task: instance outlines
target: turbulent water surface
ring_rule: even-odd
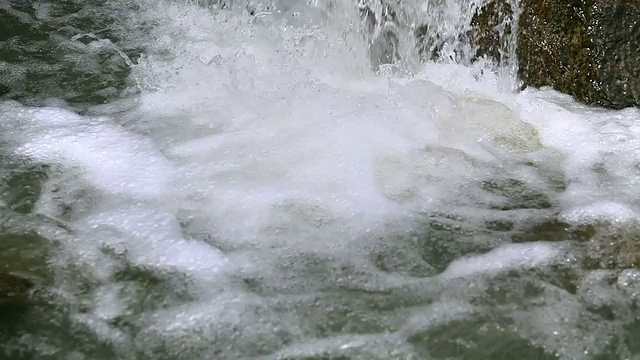
[[[414,48],[413,28],[425,23],[445,41],[468,30],[470,16],[481,1],[404,1],[398,5],[398,23],[371,30],[362,23],[357,1],[216,1],[114,0],[18,1],[0,0],[0,329],[0,359],[30,359],[640,359],[640,223],[640,112],[636,109],[609,111],[584,107],[553,91],[530,89],[517,93],[511,64],[497,69],[489,62],[463,63],[468,44],[444,41],[439,61],[420,63]],[[383,31],[391,26],[398,41],[393,64],[379,64],[388,44]]]

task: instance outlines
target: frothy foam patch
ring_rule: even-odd
[[[97,118],[85,118],[67,110],[55,108],[32,109],[5,102],[3,106],[3,121],[5,126],[10,127],[5,135],[9,142],[19,143],[14,152],[37,162],[60,165],[64,167],[81,169],[82,173],[91,184],[100,190],[113,195],[120,195],[139,200],[151,200],[160,198],[168,191],[174,168],[154,147],[148,139],[130,133],[105,119]]]
[[[222,267],[224,263],[224,258],[219,250],[203,242],[184,238],[179,225],[174,215],[140,207],[132,207],[108,212],[100,212],[84,220],[93,234],[99,234],[101,230],[106,232],[104,237],[98,236],[102,241],[103,246],[112,246],[117,250],[117,245],[126,244],[126,254],[129,260],[137,265],[155,268],[165,268],[178,270],[210,280]]]
[[[345,241],[395,221],[401,221],[420,211],[429,211],[450,203],[472,203],[483,198],[489,203],[494,198],[476,187],[483,179],[508,175],[499,162],[516,163],[518,156],[542,150],[536,129],[520,120],[511,107],[450,92],[420,75],[412,79],[362,78],[358,75],[343,76],[331,65],[338,60],[347,61],[343,50],[353,44],[338,41],[330,31],[296,32],[287,26],[266,30],[259,25],[239,17],[228,23],[193,13],[193,22],[156,13],[168,25],[157,29],[160,42],[151,45],[154,51],[172,53],[170,62],[151,52],[134,71],[143,87],[162,90],[145,92],[139,109],[127,117],[133,128],[141,127],[181,169],[176,194],[192,216],[191,223],[206,229],[215,229],[221,241],[237,246],[243,243],[255,246],[291,245],[311,236],[328,241]],[[171,13],[191,14],[194,9],[173,6],[162,10]],[[314,51],[326,47],[333,49],[319,59]],[[517,176],[531,171],[522,165],[515,172]],[[175,32],[186,35],[177,41]]]
[[[484,254],[456,260],[450,264],[441,276],[445,278],[452,278],[473,276],[485,274],[493,274],[510,270],[515,269],[539,267],[550,263],[558,259],[562,252],[558,245],[549,243],[537,242],[538,243],[518,244],[508,244],[500,246]]]
[[[609,221],[615,223],[633,223],[638,221],[638,213],[627,205],[615,202],[607,201],[602,201],[596,203],[575,208],[565,211],[561,216],[562,219],[570,223],[584,224],[597,223],[600,221]]]
[[[31,109],[12,103],[3,103],[3,124],[9,130],[4,134],[14,153],[36,162],[51,164],[61,172],[73,172],[76,176],[52,177],[49,181],[52,185],[39,201],[39,210],[48,215],[59,216],[57,204],[66,204],[75,208],[83,196],[89,195],[87,208],[70,219],[74,234],[59,245],[66,251],[65,257],[54,262],[62,265],[66,262],[85,272],[85,276],[95,281],[109,282],[123,259],[137,267],[183,272],[210,283],[224,267],[225,259],[218,249],[201,241],[185,238],[175,214],[179,207],[171,202],[171,187],[176,175],[176,167],[160,153],[148,138],[130,133],[107,118],[82,117],[67,110],[53,108]],[[114,301],[110,309],[104,302],[103,296],[120,297],[113,289],[107,287],[94,298],[96,315],[107,320],[127,312]],[[99,333],[107,337],[110,332],[108,325],[102,321],[80,316]]]
[[[594,109],[573,102],[569,97],[550,90],[545,91],[527,90],[515,97],[522,118],[540,130],[542,143],[547,147],[558,149],[564,156],[562,167],[566,175],[567,188],[559,198],[560,204],[570,221],[590,221],[600,219],[615,221],[629,221],[640,205],[637,199],[637,195],[640,155],[637,150],[640,139],[640,129],[636,124],[640,111],[636,109],[628,109],[621,111]]]

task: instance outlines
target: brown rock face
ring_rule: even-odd
[[[505,0],[497,0],[488,3],[477,11],[474,15],[471,22],[472,30],[470,36],[471,42],[477,47],[476,56],[481,57],[486,56],[495,60],[499,63],[503,60],[504,53],[508,46],[507,42],[511,39],[513,13],[511,5]]]
[[[519,74],[525,86],[550,86],[559,91],[574,96],[579,102],[616,109],[640,105],[640,3],[636,0],[522,0],[518,29],[517,52],[519,67]]]

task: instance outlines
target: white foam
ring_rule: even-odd
[[[267,33],[257,25],[241,24],[242,17],[227,24],[188,7],[170,6],[157,14],[167,26],[158,29],[157,38],[167,40],[151,46],[173,53],[173,60],[168,62],[149,56],[135,70],[142,87],[164,90],[146,94],[132,118],[139,119],[172,160],[181,165],[176,195],[211,228],[225,241],[236,244],[257,243],[274,228],[295,228],[310,219],[293,214],[302,211],[323,217],[328,226],[310,231],[324,239],[352,238],[363,232],[406,217],[411,212],[433,209],[452,200],[469,202],[469,194],[460,194],[460,189],[485,177],[494,176],[494,167],[486,164],[499,162],[491,148],[505,150],[501,156],[535,150],[537,135],[510,107],[453,93],[425,78],[428,72],[413,79],[362,78],[362,73],[343,74],[344,67],[335,67],[335,62],[356,63],[341,52],[354,44],[337,42],[330,31],[296,32],[284,25],[280,34]],[[314,55],[318,49],[328,51],[320,59]],[[275,242],[281,244],[284,238],[281,232]],[[174,37],[176,32],[181,34],[180,43]],[[299,242],[296,237],[284,242]]]
[[[540,242],[534,243],[508,244],[497,247],[490,251],[484,254],[454,260],[441,275],[444,278],[452,278],[473,276],[499,273],[522,268],[531,268],[543,266],[549,264],[558,259],[562,254],[561,248],[556,244]]]
[[[638,145],[640,134],[638,127],[634,125],[640,117],[640,113],[636,108],[619,111],[592,109],[574,102],[569,97],[550,90],[543,91],[529,90],[516,96],[522,118],[540,129],[543,145],[560,150],[565,156],[562,167],[567,179],[567,189],[559,199],[569,221],[590,221],[598,218],[616,221],[630,221],[638,208],[637,193],[639,172],[636,164],[640,163],[640,155]]]
[[[639,213],[625,204],[609,201],[601,201],[595,203],[570,209],[569,209],[561,214],[561,218],[565,221],[571,223],[583,224],[596,223],[602,221],[607,221],[615,223],[632,223],[637,221]]]
[[[18,154],[28,157],[35,161],[60,165],[70,168],[79,168],[88,181],[97,188],[107,193],[125,196],[134,199],[157,199],[167,192],[173,172],[172,165],[161,156],[148,139],[134,135],[103,119],[84,118],[70,111],[56,108],[31,109],[6,102],[3,107],[3,121],[14,126],[6,135],[10,141],[21,143],[15,150]]]
[[[141,207],[129,207],[107,212],[100,212],[85,219],[86,223],[92,234],[86,234],[102,241],[104,245],[116,246],[124,242],[129,260],[138,265],[154,268],[165,268],[178,270],[212,280],[212,276],[218,273],[224,265],[224,258],[220,251],[203,242],[183,238],[180,227],[174,215]],[[104,237],[97,235],[102,229],[109,230]]]

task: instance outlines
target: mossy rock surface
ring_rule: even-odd
[[[476,11],[472,19],[471,24],[472,28],[470,38],[473,45],[476,46],[476,57],[487,57],[493,59],[498,63],[502,62],[504,56],[507,55],[508,45],[512,32],[513,11],[511,5],[505,0],[495,0],[488,3]]]
[[[538,87],[549,86],[561,92],[571,95],[577,100],[586,104],[616,109],[640,105],[640,3],[634,0],[522,0],[518,29],[517,52],[519,67],[519,73],[524,85]]]
[[[572,96],[578,101],[588,105],[617,109],[640,105],[640,2],[629,0],[521,0],[519,18],[515,20],[511,1],[505,0],[490,0],[476,11],[472,19],[469,38],[476,51],[476,58],[487,57],[499,63],[504,62],[512,39],[513,26],[517,20],[516,56],[523,87],[549,87]]]

